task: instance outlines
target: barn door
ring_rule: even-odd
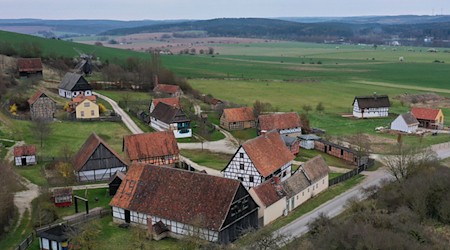
[[[21,160],[22,166],[26,166],[27,164],[27,162],[26,157],[25,157],[21,158]]]
[[[131,219],[130,221],[130,211],[129,210],[125,210],[125,221],[126,223],[130,223]]]

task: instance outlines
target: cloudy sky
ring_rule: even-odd
[[[192,0],[0,0],[0,18],[31,18],[54,19],[106,19],[133,20],[152,19],[156,20],[169,19],[205,19],[227,17],[300,17],[323,16],[350,16],[373,15],[392,15],[415,14],[421,15],[444,14],[450,14],[450,0],[325,0]]]

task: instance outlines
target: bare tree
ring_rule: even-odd
[[[20,187],[20,185],[16,178],[16,176],[10,165],[4,161],[0,161],[0,182],[2,186],[0,189],[0,237],[6,231],[8,231],[8,226],[10,225],[10,221],[14,214],[15,210],[14,204],[13,200],[14,194]]]
[[[131,234],[131,238],[129,246],[129,249],[150,250],[155,248],[151,245],[151,239],[148,235],[147,231],[143,228],[139,226],[135,226],[131,228],[132,233]]]
[[[262,113],[272,111],[273,109],[272,105],[269,103],[265,103],[258,100],[256,100],[253,104],[253,108],[255,117],[257,117]]]
[[[97,220],[84,224],[80,229],[69,232],[68,235],[72,243],[71,245],[71,249],[84,249],[91,250],[98,249],[100,243],[99,236],[101,232],[101,229],[98,221]]]
[[[288,243],[288,240],[287,242],[288,237],[286,235],[280,234],[273,231],[269,228],[268,227],[264,227],[264,228],[251,232],[250,238],[251,238],[250,248],[252,249],[263,250],[282,249],[280,248]]]
[[[40,141],[40,146],[42,149],[44,140],[48,138],[48,137],[51,133],[52,130],[51,129],[50,123],[51,122],[40,119],[36,119],[38,120],[33,120],[31,125],[30,128],[36,139]]]
[[[361,132],[357,132],[357,133],[348,137],[347,139],[350,144],[350,148],[351,148],[356,151],[356,155],[358,159],[358,165],[360,165],[366,163],[366,162],[363,157],[368,157],[369,154],[371,149],[371,142],[369,136]]]
[[[422,167],[426,165],[430,162],[437,162],[437,157],[435,153],[429,148],[423,149],[412,146],[405,145],[400,143],[391,149],[392,155],[387,155],[382,158],[382,161],[387,168],[390,174],[395,178],[397,182],[402,182],[403,179],[407,179]]]

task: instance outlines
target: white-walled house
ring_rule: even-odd
[[[417,130],[419,125],[419,121],[415,118],[413,114],[408,112],[409,113],[401,114],[391,123],[390,130],[395,130],[407,133],[415,133]]]
[[[113,213],[113,221],[119,223],[128,223],[146,228],[156,239],[160,238],[161,233],[177,238],[195,234],[199,237],[206,240],[225,244],[236,240],[242,233],[251,228],[258,228],[258,206],[240,182],[235,180],[164,166],[158,166],[134,163],[130,169],[110,203]]]
[[[258,205],[260,207],[258,213],[258,218],[260,222],[260,226],[264,226],[270,223],[278,218],[282,216],[285,211],[286,205],[286,194],[281,185],[279,177],[275,177],[270,179],[257,186],[250,189],[249,192],[250,194]]]
[[[153,110],[150,116],[150,125],[157,130],[166,130],[173,131],[175,138],[185,138],[192,137],[192,130],[190,126],[190,119],[186,115],[183,110],[174,106],[169,105],[164,102],[159,102]]]
[[[240,180],[246,188],[254,187],[275,176],[279,176],[282,182],[291,176],[291,170],[292,162],[295,157],[286,146],[279,133],[275,130],[274,130],[247,141],[240,146],[227,166],[222,171],[225,177]]]
[[[92,94],[92,87],[87,81],[81,74],[74,73],[68,72],[70,73],[66,73],[60,84],[58,88],[59,96],[61,96],[70,99],[75,97],[81,94],[85,96],[91,96]]]
[[[375,95],[369,96],[355,96],[353,103],[353,116],[357,118],[368,118],[383,117],[387,117],[389,113],[390,102],[387,95]]]

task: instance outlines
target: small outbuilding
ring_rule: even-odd
[[[256,118],[254,114],[254,111],[252,107],[241,107],[239,108],[230,108],[224,109],[222,114],[220,118],[220,126],[228,130],[241,130],[251,128],[256,128]]]
[[[53,191],[53,199],[55,206],[60,207],[67,207],[72,205],[73,197],[73,192],[71,187],[66,187],[64,188],[55,188]]]
[[[415,133],[417,130],[419,125],[419,121],[416,119],[412,113],[406,113],[404,114],[400,114],[391,124],[390,128],[391,130],[395,130],[407,133]]]
[[[43,73],[43,68],[41,58],[19,58],[17,62],[18,66],[19,76],[22,77],[32,77],[30,76],[42,77]]]
[[[411,112],[418,121],[419,123],[419,127],[421,127],[429,129],[442,129],[444,126],[444,117],[443,113],[441,109],[424,108],[416,107],[411,108]]]
[[[314,141],[319,140],[320,138],[320,137],[314,134],[305,134],[305,135],[298,136],[299,140],[300,138],[300,147],[307,149],[314,149]]]
[[[14,147],[14,158],[15,166],[22,166],[33,165],[37,164],[36,149],[35,145],[25,145],[21,146],[18,146]]]
[[[43,92],[39,90],[29,99],[28,98],[28,103],[30,107],[30,112],[32,121],[33,120],[53,120],[54,116],[56,112],[56,102],[48,96]]]
[[[69,234],[75,230],[75,228],[64,224],[60,224],[49,228],[42,231],[38,231],[37,234],[39,241],[39,249],[44,250],[69,250]]]

